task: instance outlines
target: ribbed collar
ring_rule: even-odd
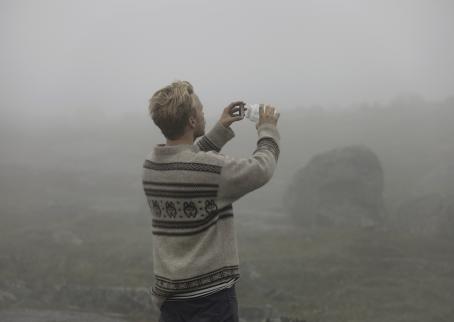
[[[154,153],[158,155],[163,154],[173,154],[178,153],[185,150],[189,150],[195,152],[196,152],[196,146],[192,144],[179,144],[175,145],[157,144],[154,148]]]

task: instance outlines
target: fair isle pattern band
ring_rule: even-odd
[[[207,136],[203,136],[196,144],[198,145],[201,151],[209,151],[213,150],[219,152],[221,151],[220,147],[216,146]]]
[[[185,293],[181,293],[175,294],[165,300],[169,301],[176,301],[194,298],[200,297],[212,294],[224,289],[232,287],[239,278],[240,277],[234,277],[218,285],[200,290]]]
[[[225,266],[214,271],[189,278],[172,280],[155,274],[155,284],[154,291],[157,295],[166,296],[179,293],[186,293],[195,290],[199,290],[221,284],[233,277],[240,277],[239,267],[237,264],[232,266]]]
[[[278,144],[275,142],[273,138],[268,137],[264,137],[260,139],[259,139],[257,143],[257,149],[252,153],[256,153],[258,151],[266,149],[272,152],[274,156],[276,161],[277,161],[279,157],[280,151]]]
[[[222,216],[226,214],[233,214],[233,208],[232,203],[218,210],[213,212],[203,219],[197,220],[168,220],[152,219],[152,227],[163,228],[181,229],[182,228],[193,228],[200,227],[208,223],[214,219],[215,220]]]
[[[156,235],[171,236],[185,236],[197,234],[202,232],[215,225],[218,221],[227,219],[233,217],[233,213],[228,213],[217,216],[213,221],[212,221],[200,228],[193,230],[182,231],[160,230],[155,230],[157,229],[152,230],[152,234]]]
[[[192,162],[175,162],[161,163],[152,161],[147,159],[144,163],[143,167],[148,169],[164,171],[171,170],[176,170],[197,171],[208,172],[220,174],[222,166],[213,165],[211,164]]]
[[[211,183],[194,182],[190,183],[180,182],[176,183],[170,182],[162,182],[151,180],[142,180],[144,190],[153,213],[152,226],[152,233],[156,235],[177,236],[182,236],[200,233],[215,224],[219,220],[233,216],[233,206],[230,204],[219,209],[216,203],[219,184]]]

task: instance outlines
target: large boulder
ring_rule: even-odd
[[[384,216],[384,210],[383,191],[384,187],[383,170],[379,160],[375,153],[365,146],[356,145],[335,149],[315,155],[306,166],[298,171],[284,196],[284,205],[295,221],[309,228],[316,228],[322,226],[349,227],[363,227],[382,225]]]

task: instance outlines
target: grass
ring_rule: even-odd
[[[454,321],[454,244],[452,240],[438,238],[422,238],[396,232],[388,232],[353,230],[324,230],[310,235],[299,233],[285,233],[281,230],[269,230],[265,233],[240,231],[238,235],[242,276],[237,286],[240,307],[253,306],[264,307],[269,303],[285,315],[303,318],[309,322],[324,321],[389,321]],[[21,280],[31,287],[42,288],[63,283],[87,285],[140,287],[149,285],[152,281],[152,265],[151,232],[149,226],[140,224],[120,214],[107,216],[99,215],[73,217],[69,226],[65,220],[65,229],[69,229],[84,241],[81,245],[57,244],[44,224],[26,228],[13,224],[14,219],[9,218],[9,230],[0,234],[0,285],[12,281]]]
[[[394,232],[350,231],[332,231],[326,230],[309,240],[305,236],[285,235],[268,236],[260,243],[239,243],[242,247],[241,258],[247,259],[260,272],[260,282],[281,290],[281,297],[273,298],[264,294],[252,294],[242,289],[242,300],[244,305],[259,305],[272,302],[281,311],[296,316],[304,317],[309,321],[450,321],[454,318],[454,312],[450,306],[454,301],[454,246],[452,241],[427,238],[423,239]],[[257,252],[257,245],[266,252]]]

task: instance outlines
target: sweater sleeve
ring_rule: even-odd
[[[263,123],[258,128],[258,135],[257,146],[250,158],[237,158],[226,156],[221,154],[224,162],[221,171],[221,176],[218,194],[218,198],[225,198],[229,202],[233,202],[250,192],[257,189],[267,183],[273,176],[279,156],[280,150],[280,135],[276,126],[269,123]]]
[[[194,145],[196,147],[196,151],[213,151],[220,152],[221,148],[230,140],[235,136],[234,131],[229,127],[224,127],[218,120],[213,128],[199,139]]]

